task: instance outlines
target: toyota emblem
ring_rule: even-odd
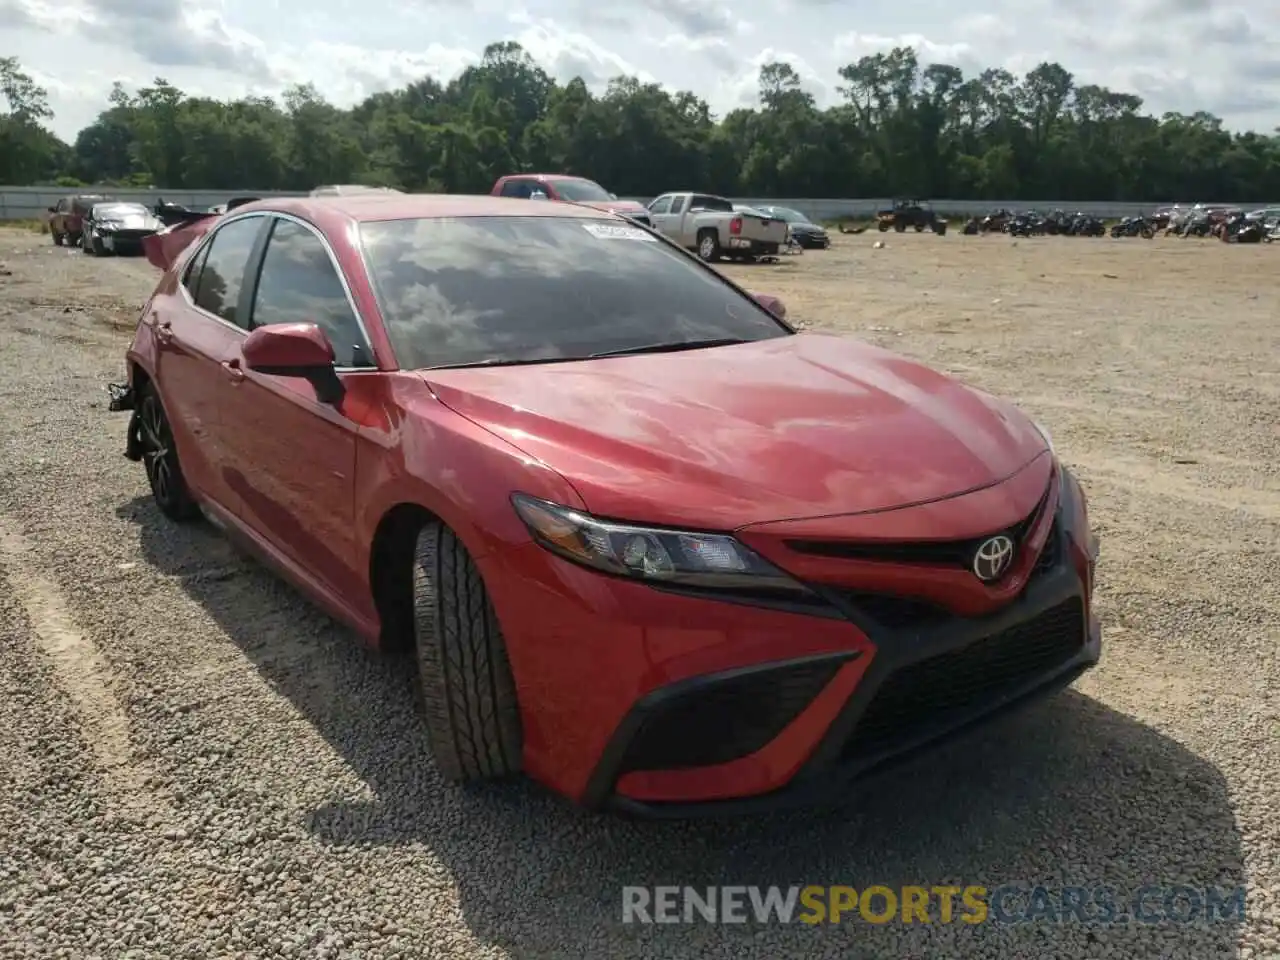
[[[990,583],[1000,579],[1007,571],[1013,561],[1015,548],[1014,542],[1009,536],[1001,534],[990,538],[982,542],[975,551],[972,562],[972,571],[983,583]]]

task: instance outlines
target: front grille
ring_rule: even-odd
[[[785,545],[799,553],[832,558],[940,566],[968,566],[972,555],[979,545],[990,537],[1002,533],[1010,536],[1019,547],[1040,516],[1047,503],[1049,494],[1048,489],[1033,510],[1019,522],[1008,528],[968,539],[948,541],[881,541],[869,542],[804,539],[788,539]]]
[[[822,660],[796,663],[694,687],[663,702],[648,715],[628,745],[619,772],[688,768],[724,763],[753,753],[765,746],[806,708],[845,662],[826,658]]]
[[[965,646],[898,669],[884,680],[841,752],[845,760],[865,759],[894,747],[895,742],[905,742],[963,719],[966,715],[1014,693],[1020,687],[1066,663],[1083,647],[1085,640],[1084,608],[1080,598],[1074,598],[1031,619]]]

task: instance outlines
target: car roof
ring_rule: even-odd
[[[416,194],[374,194],[370,193],[313,197],[280,197],[257,201],[234,209],[236,215],[257,210],[277,210],[308,218],[327,213],[337,213],[359,222],[405,219],[504,216],[610,219],[619,219],[617,214],[573,203],[539,203],[525,199],[479,195]]]
[[[586,177],[577,175],[546,173],[520,173],[507,175],[502,178],[503,180],[516,179],[533,179],[543,181],[580,181],[595,182]]]

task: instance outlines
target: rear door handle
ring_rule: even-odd
[[[238,383],[244,380],[245,374],[240,365],[239,360],[222,361],[221,366],[228,378],[234,383]]]

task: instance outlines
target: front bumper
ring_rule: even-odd
[[[792,237],[799,245],[806,249],[824,249],[830,247],[830,239],[828,235],[822,234],[822,235],[811,233],[797,233],[793,232]]]
[[[1083,587],[1074,571],[1066,565],[1033,583],[1019,600],[993,617],[958,623],[929,634],[878,635],[878,651],[805,763],[784,785],[761,794],[685,802],[652,798],[651,794],[670,790],[678,782],[668,771],[648,778],[614,773],[622,765],[637,731],[667,708],[664,690],[639,702],[601,760],[587,801],[626,814],[648,818],[683,818],[708,815],[739,815],[813,804],[842,797],[853,782],[884,771],[1067,686],[1101,659],[1101,626],[1088,609]],[[714,697],[716,687],[729,681],[722,675],[701,678],[697,696]],[[784,663],[774,668],[782,671],[793,665]]]
[[[669,591],[583,569],[531,544],[494,551],[479,561],[503,628],[518,686],[525,733],[525,769],[532,777],[585,805],[654,817],[678,817],[808,803],[869,774],[1074,680],[1100,657],[1101,635],[1091,604],[1097,552],[1083,495],[1071,480],[1057,501],[1053,534],[1025,587],[993,613],[962,616],[919,609],[919,604],[819,587],[824,602],[803,609]]]
[[[144,240],[148,237],[153,236],[156,231],[148,230],[141,231],[123,230],[117,231],[100,231],[99,236],[106,250],[116,253],[141,253],[144,248]]]

